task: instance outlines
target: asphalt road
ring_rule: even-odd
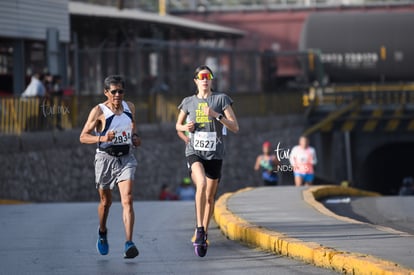
[[[414,235],[414,196],[383,196],[379,197],[340,197],[328,198],[322,201],[325,206],[333,212],[339,215],[352,218],[359,221],[366,222],[371,224],[383,226]]]
[[[0,274],[131,274],[267,274],[337,274],[332,271],[316,267],[299,261],[247,247],[239,243],[226,239],[213,222],[209,234],[210,246],[206,257],[202,258],[195,255],[190,240],[193,233],[194,215],[194,202],[135,202],[136,220],[134,239],[140,251],[140,255],[136,259],[123,260],[124,233],[121,216],[121,206],[117,201],[112,206],[108,222],[110,253],[106,256],[99,256],[95,248],[97,225],[96,203],[66,203],[44,204],[0,205]]]

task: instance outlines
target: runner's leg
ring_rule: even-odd
[[[206,195],[206,203],[204,216],[203,221],[203,225],[204,223],[206,234],[208,231],[208,229],[211,218],[214,210],[215,200],[215,196],[217,191],[219,179],[214,179],[207,178]]]
[[[295,186],[302,186],[303,182],[302,176],[298,175],[296,175],[294,176]]]
[[[132,239],[135,217],[133,205],[133,200],[132,191],[133,181],[131,180],[127,180],[125,181],[119,182],[118,186],[119,188],[121,198],[121,202],[123,209],[123,220],[125,228],[126,241],[131,241]]]
[[[101,232],[106,232],[106,225],[107,219],[109,212],[110,207],[112,203],[112,191],[109,189],[103,189],[99,188],[98,190],[100,198],[100,204],[99,202],[98,207],[99,227]]]
[[[196,206],[196,217],[197,227],[205,226],[203,222],[204,212],[205,214],[206,198],[206,180],[204,168],[201,162],[194,162],[191,167],[191,171],[192,171],[191,175],[192,179],[196,186],[195,204]]]

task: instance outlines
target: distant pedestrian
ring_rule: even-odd
[[[254,168],[255,171],[261,171],[262,178],[264,186],[276,186],[278,183],[278,176],[276,172],[279,162],[275,154],[272,154],[272,148],[270,141],[265,141],[262,145],[262,153],[257,156]]]
[[[163,184],[161,187],[160,193],[159,196],[159,200],[167,200],[165,201],[174,200],[178,200],[178,195],[171,191],[171,190],[170,186],[167,184]]]
[[[179,200],[189,200],[194,201],[196,191],[194,185],[193,186],[191,179],[188,177],[184,177],[176,192]]]
[[[34,73],[31,78],[31,80],[29,84],[25,90],[21,95],[21,97],[27,98],[32,97],[44,97],[46,94],[46,88],[43,82],[44,78],[43,74],[38,73]]]
[[[301,136],[299,139],[299,145],[294,146],[290,154],[290,158],[289,159],[291,164],[293,168],[295,185],[297,186],[308,185],[312,185],[314,180],[314,167],[317,163],[317,159],[315,149],[309,145],[309,139],[305,136]]]

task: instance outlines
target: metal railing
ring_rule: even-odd
[[[235,103],[233,108],[239,118],[248,117],[260,117],[272,115],[280,115],[304,113],[307,108],[313,109],[322,106],[344,106],[356,100],[365,105],[397,106],[406,105],[414,106],[414,91],[412,86],[406,86],[405,90],[387,91],[362,91],[329,93],[315,94],[303,101],[303,93],[299,91],[288,91],[273,93],[239,93],[229,94]],[[62,100],[46,98],[32,98],[0,97],[0,134],[20,135],[24,132],[68,129],[81,127],[85,122],[91,109],[105,100],[104,95],[88,95],[86,96],[72,96],[64,98]],[[139,96],[127,93],[126,100],[133,102],[136,108],[136,120],[138,124],[155,123],[170,123],[175,121],[178,113],[177,107],[185,95],[177,95],[155,94]],[[306,101],[310,104],[305,104]]]
[[[19,135],[23,132],[30,131],[55,130],[71,129],[74,125],[76,118],[77,111],[76,110],[75,98],[59,98],[55,97],[51,98],[47,98],[35,97],[31,98],[9,97],[0,97],[0,133],[5,134],[15,134]]]
[[[31,98],[26,99],[14,97],[0,97],[0,134],[16,135],[20,135],[24,132],[57,130],[77,128],[81,127],[85,123],[89,113],[92,108],[105,100],[103,96],[97,95],[92,96],[73,96],[65,98],[61,103],[57,99]],[[302,113],[304,110],[301,100],[301,93],[295,92],[282,92],[273,94],[259,93],[230,94],[235,103],[233,107],[236,113],[238,118],[249,117],[256,117],[272,115],[282,115],[296,113]],[[138,124],[155,123],[168,123],[175,122],[179,111],[177,107],[183,98],[183,95],[171,95],[153,94],[145,96],[127,95],[125,99],[134,103],[136,111],[135,117]]]
[[[308,103],[303,105],[308,105],[312,104],[317,106],[326,105],[333,105],[338,106],[348,104],[354,100],[358,99],[363,105],[388,105],[392,106],[401,105],[414,105],[414,83],[402,83],[400,84],[351,85],[311,88],[308,94],[305,94],[304,102]]]

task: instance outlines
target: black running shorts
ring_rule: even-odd
[[[203,166],[205,171],[206,178],[207,177],[214,180],[220,178],[221,176],[222,161],[224,161],[220,159],[216,159],[208,160],[203,159],[196,155],[191,155],[187,157],[187,162],[190,173],[191,175],[191,168],[192,164],[196,162],[200,162]]]

